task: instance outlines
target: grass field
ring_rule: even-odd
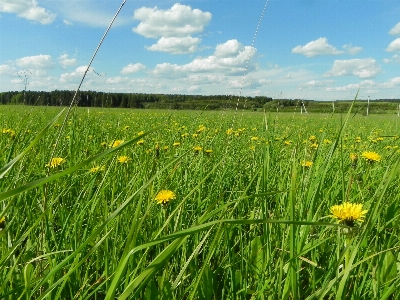
[[[300,114],[286,113],[169,111],[116,109],[73,109],[68,119],[64,119],[66,112],[53,107],[0,106],[1,136],[0,209],[0,295],[7,299],[183,299],[399,299],[400,271],[399,215],[400,199],[400,118],[395,115],[365,117],[351,114]],[[333,207],[344,203],[361,204],[350,209]]]

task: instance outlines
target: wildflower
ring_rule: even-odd
[[[332,141],[328,139],[324,139],[323,142],[323,143],[327,145],[332,144]]]
[[[137,144],[138,145],[143,145],[145,141],[143,140],[145,139],[142,139],[138,141]]]
[[[180,146],[181,143],[179,142],[175,142],[174,141],[173,146],[178,147],[176,146]]]
[[[1,219],[0,217],[0,228],[4,228],[5,227],[5,223],[6,219],[4,215]]]
[[[101,145],[101,146],[106,147],[107,145],[107,143],[106,142],[102,142]]]
[[[309,139],[310,142],[315,143],[317,140],[316,136],[312,135],[314,136],[310,136]]]
[[[309,168],[314,164],[312,163],[314,162],[310,161],[303,160],[301,164],[303,167]]]
[[[60,127],[60,124],[57,123],[52,126],[56,128]]]
[[[197,135],[199,134],[196,133],[192,134],[193,139],[194,138],[197,138],[199,136]]]
[[[361,137],[357,136],[355,139],[356,144],[357,143],[360,143],[361,141]]]
[[[361,157],[362,157],[367,161],[371,163],[376,162],[377,162],[381,161],[381,157],[378,153],[370,151],[366,151],[362,153]]]
[[[54,168],[61,165],[61,164],[65,162],[65,159],[63,158],[52,158],[50,162],[51,163],[44,165],[47,167]]]
[[[166,204],[170,201],[176,198],[176,197],[175,193],[169,190],[162,190],[156,195],[155,199],[157,202],[157,204],[161,204],[165,205]]]
[[[167,151],[169,148],[169,146],[164,146],[163,149],[165,151]]]
[[[367,210],[363,210],[363,204],[353,204],[349,202],[346,202],[340,205],[335,205],[330,208],[330,212],[333,214],[330,216],[341,221],[346,225],[352,227],[354,226],[354,222],[356,221],[363,222],[365,215],[368,211]]]
[[[252,138],[251,136],[251,141],[258,141],[259,137],[255,136],[253,136]]]
[[[211,149],[206,149],[205,152],[208,156],[209,155],[214,151]]]
[[[229,128],[226,132],[227,135],[230,135],[235,132],[234,131],[232,128]]]
[[[142,131],[138,132],[138,134],[139,136],[144,134],[146,132],[143,131]]]
[[[319,145],[316,143],[314,143],[309,146],[311,149],[318,149]]]
[[[358,160],[358,155],[355,153],[350,153],[350,160],[352,161],[352,165],[356,165],[356,164]]]
[[[200,152],[202,149],[203,148],[199,146],[195,146],[194,148],[193,146],[193,149],[196,154]]]
[[[290,140],[286,140],[283,142],[285,143],[283,144],[288,146],[292,144],[292,141]]]
[[[123,140],[116,140],[110,144],[110,147],[114,148],[118,146],[124,142]]]
[[[189,134],[187,133],[185,133],[180,136],[183,138],[185,138],[189,136]]]
[[[131,126],[124,126],[124,130],[128,130],[130,127]]]
[[[94,166],[96,167],[92,167],[89,171],[91,173],[96,173],[100,171],[104,171],[105,169],[105,167],[103,166]]]
[[[127,156],[119,156],[117,159],[119,163],[124,164],[126,164],[132,160],[132,159]]]
[[[197,135],[198,134],[205,130],[207,128],[205,126],[201,125],[200,125],[198,129],[196,131]]]

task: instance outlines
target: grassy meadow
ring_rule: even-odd
[[[400,272],[399,212],[400,200],[400,118],[394,115],[324,114],[275,113],[220,111],[188,111],[74,108],[69,115],[59,107],[0,106],[0,161],[0,295],[5,299],[325,299],[400,299]],[[362,204],[342,218],[333,207],[344,203]]]

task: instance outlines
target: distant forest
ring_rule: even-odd
[[[347,111],[351,104],[352,100],[321,101],[294,99],[273,99],[272,97],[262,96],[249,97],[241,96],[238,102],[238,96],[228,95],[213,95],[209,96],[197,95],[167,94],[118,93],[108,93],[92,91],[80,91],[75,102],[77,106],[86,107],[125,108],[153,109],[202,110],[212,110],[243,109],[257,111],[288,111],[333,112],[337,113]],[[65,106],[69,105],[76,91],[60,90],[56,90],[51,92],[39,91],[13,91],[0,93],[0,104],[9,104],[41,106]],[[378,100],[370,100],[369,113],[398,113],[400,103],[400,99],[380,99]],[[354,109],[359,110],[361,114],[365,109],[367,105],[367,100],[357,100]]]

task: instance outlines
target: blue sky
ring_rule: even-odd
[[[352,99],[360,87],[359,99],[400,98],[400,0],[269,0],[265,7],[266,0],[197,0],[177,1],[127,0],[97,55],[81,89],[114,92],[222,95],[267,96],[275,98],[330,100]],[[76,89],[99,41],[123,0],[0,0],[0,91],[24,90],[23,79],[26,75],[29,90]]]

